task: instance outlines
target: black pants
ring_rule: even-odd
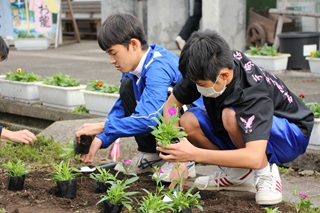
[[[200,21],[202,16],[202,0],[195,0],[193,12],[193,15],[188,17],[187,21],[186,22],[180,32],[179,35],[183,40],[187,41],[193,32],[198,30],[199,28]]]
[[[133,83],[131,79],[127,77],[122,80],[119,93],[124,107],[126,117],[132,115],[135,111],[135,109],[137,104],[135,98],[133,90]],[[155,137],[151,134],[148,135],[144,137],[141,137],[135,136],[135,139],[138,145],[138,151],[143,152],[152,153],[156,153],[156,142]]]

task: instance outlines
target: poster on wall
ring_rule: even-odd
[[[0,0],[0,36],[5,38],[8,37],[12,39],[13,39],[13,33],[12,16],[11,11],[10,9],[11,5],[9,1],[10,0]]]
[[[60,1],[58,0],[0,0],[1,1],[10,1],[11,20],[13,31],[13,37],[39,37],[43,36],[54,39],[56,35],[57,27],[57,19]]]

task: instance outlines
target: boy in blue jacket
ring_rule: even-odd
[[[87,163],[92,162],[97,152],[100,148],[107,148],[118,138],[134,136],[137,143],[139,153],[132,160],[133,167],[130,171],[135,174],[152,171],[154,166],[164,164],[162,169],[169,172],[171,171],[170,164],[166,164],[156,153],[156,142],[154,136],[149,133],[153,130],[148,126],[155,126],[156,122],[152,119],[158,112],[162,113],[163,107],[168,95],[168,88],[175,86],[182,77],[178,69],[178,57],[169,51],[155,44],[148,45],[143,27],[139,19],[129,14],[112,14],[104,22],[98,37],[98,41],[100,48],[109,55],[110,63],[114,65],[116,69],[122,73],[120,91],[120,97],[117,101],[108,115],[106,122],[91,124],[85,124],[76,131],[76,138],[78,142],[81,135],[90,135],[95,136],[91,145],[89,153],[79,157],[80,161]],[[195,176],[194,162],[190,162],[188,167],[194,171],[189,171],[189,175]],[[114,168],[120,171],[124,171],[123,166],[119,164]]]

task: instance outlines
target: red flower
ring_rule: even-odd
[[[299,96],[300,98],[304,98],[306,96],[304,94],[300,94]]]
[[[99,87],[102,87],[103,86],[103,82],[99,81],[95,84]]]

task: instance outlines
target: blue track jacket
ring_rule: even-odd
[[[121,79],[128,77],[132,79],[135,97],[137,104],[135,111],[131,116],[125,117],[124,109],[121,98],[118,99],[108,115],[104,127],[104,132],[95,136],[102,140],[102,144],[101,148],[107,148],[118,138],[136,136],[146,136],[153,130],[148,126],[155,126],[158,124],[151,118],[155,116],[159,118],[157,112],[162,113],[163,108],[167,98],[168,90],[169,85],[175,86],[182,76],[178,68],[178,57],[169,51],[155,44],[150,45],[150,50],[145,60],[140,79],[138,79],[135,75],[128,73],[123,74]]]

